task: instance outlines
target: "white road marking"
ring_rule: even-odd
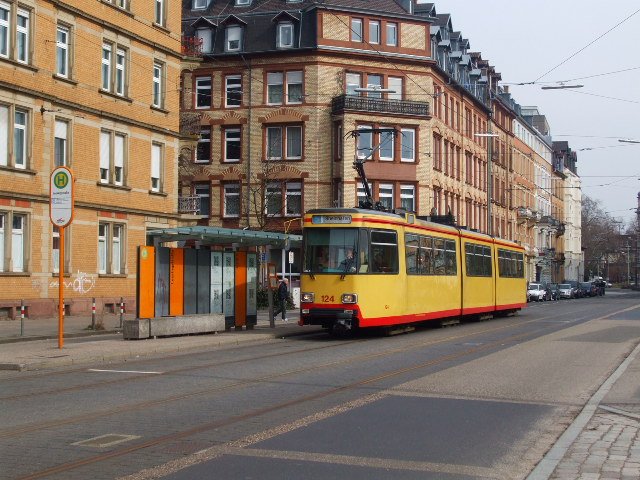
[[[88,369],[88,371],[95,372],[100,372],[121,373],[125,373],[144,374],[162,374],[165,372],[147,371],[134,371],[120,370],[98,369]]]

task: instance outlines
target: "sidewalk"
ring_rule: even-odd
[[[591,398],[574,421],[560,437],[526,480],[636,480],[640,478],[640,346],[637,346]]]
[[[91,316],[76,316],[66,317],[64,323],[64,343],[62,349],[58,348],[58,318],[0,320],[0,370],[30,370],[115,361],[121,361],[165,353],[185,352],[192,349],[218,347],[243,343],[264,341],[319,331],[318,327],[298,327],[299,311],[288,312],[288,322],[284,322],[278,317],[274,328],[270,327],[267,311],[259,311],[257,324],[254,329],[238,331],[234,330],[208,334],[180,336],[141,340],[123,340],[119,315],[104,315],[96,317],[96,326],[102,324],[103,329],[91,330],[92,321]],[[133,319],[133,315],[125,315],[124,319]]]

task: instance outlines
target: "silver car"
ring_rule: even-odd
[[[558,286],[558,290],[559,298],[562,299],[570,299],[574,297],[573,289],[571,285],[569,284],[559,284]]]

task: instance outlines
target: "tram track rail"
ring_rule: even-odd
[[[26,479],[42,478],[120,457],[142,450],[181,440],[190,436],[233,425],[296,405],[311,402],[344,392],[355,391],[385,380],[450,362],[456,361],[501,347],[530,339],[558,329],[558,325],[547,324],[542,327],[525,332],[508,335],[492,341],[468,347],[453,353],[440,355],[429,360],[353,381],[343,385],[326,388],[319,392],[290,399],[227,418],[206,423],[169,434],[155,437],[139,443],[107,452],[89,456],[75,461],[64,463],[29,474],[19,478]],[[298,369],[293,369],[256,379],[249,379],[224,386],[219,386],[147,402],[141,402],[109,411],[92,413],[69,418],[56,422],[50,422],[2,431],[0,435],[5,438],[48,428],[86,421],[95,421],[97,415],[121,414],[124,409],[131,411],[191,397],[195,395],[220,393],[235,388],[273,381],[284,377],[297,375],[321,368],[335,368],[336,366],[393,355],[408,349],[422,348],[437,344],[457,341],[480,335],[518,327],[540,321],[544,317],[523,321],[517,321],[463,334],[449,335],[436,340],[417,342],[386,350]],[[586,320],[593,319],[593,315],[577,318],[575,311],[570,313],[574,318],[573,324]],[[605,318],[618,312],[614,312],[599,318]]]
[[[99,411],[94,411],[54,421],[37,423],[6,429],[0,429],[0,438],[9,438],[56,427],[75,424],[115,415],[120,415],[125,412],[132,412],[175,402],[204,395],[213,395],[248,386],[255,384],[266,383],[280,378],[302,374],[324,368],[331,368],[393,355],[405,351],[433,346],[461,340],[542,321],[553,317],[549,316],[527,320],[523,322],[516,319],[506,324],[494,325],[489,321],[490,328],[484,328],[477,331],[446,336],[435,340],[412,342],[396,348],[388,349],[379,352],[360,355],[322,364],[316,364],[306,367],[286,371],[267,376],[242,380],[225,385],[219,385],[157,399],[123,405]],[[95,388],[139,380],[143,375],[134,374],[126,379],[109,380],[44,392],[40,395],[63,393],[80,390],[87,388]],[[307,348],[293,351],[280,352],[269,355],[228,362],[237,363],[253,362],[257,359],[289,356],[309,351]],[[210,363],[170,370],[165,371],[162,375],[172,375],[221,365],[219,363]],[[555,328],[556,324],[548,324],[541,329],[535,331],[534,333]],[[333,346],[344,346],[361,340],[354,340],[349,342],[343,341]],[[587,318],[578,318],[571,323],[579,322]],[[479,347],[467,350],[471,353],[477,351]],[[329,346],[315,348],[321,349]],[[572,316],[577,313],[571,312]]]

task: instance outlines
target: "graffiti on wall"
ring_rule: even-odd
[[[68,281],[63,281],[64,287],[67,289],[71,289],[75,292],[83,295],[88,293],[95,288],[96,284],[96,278],[84,272],[79,271]],[[52,280],[49,284],[49,288],[58,288],[60,282],[56,279],[57,280]]]

